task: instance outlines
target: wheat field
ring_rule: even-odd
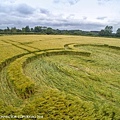
[[[82,36],[48,35],[14,35],[12,36],[0,36],[0,119],[12,119],[13,116],[18,116],[15,119],[19,116],[24,116],[20,118],[24,120],[32,119],[55,120],[120,120],[120,39],[110,38],[90,37]],[[9,116],[9,118],[5,118],[5,116]]]

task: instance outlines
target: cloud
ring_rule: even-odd
[[[107,18],[108,17],[104,16],[102,17],[98,17],[95,19],[102,20],[103,20]]]
[[[20,4],[16,7],[16,11],[22,14],[29,15],[29,14],[33,14],[35,10],[35,9],[30,6],[26,4]]]
[[[11,3],[15,3],[17,1],[15,0],[0,0],[0,3],[8,3],[6,4]]]
[[[2,4],[1,2],[0,7],[0,13],[8,13],[13,11],[14,9],[12,5],[6,4]]]
[[[40,13],[48,15],[49,14],[51,13],[46,9],[42,8],[40,8],[40,9]]]
[[[99,23],[94,23],[82,19],[81,20],[77,19],[74,18],[74,14],[68,15],[68,18],[66,15],[66,18],[62,17],[63,16],[59,17],[61,15],[48,14],[50,12],[43,12],[41,13],[31,14],[31,15],[26,17],[18,15],[9,15],[11,14],[6,15],[4,12],[4,14],[0,14],[1,19],[0,20],[0,28],[6,28],[7,26],[10,27],[14,27],[21,28],[27,26],[25,25],[29,25],[31,27],[38,26],[36,25],[40,26],[44,26],[51,27],[55,29],[73,29],[90,30],[101,30],[99,29],[106,27],[103,24]],[[47,14],[44,16],[43,13]],[[69,18],[71,19],[68,19]]]
[[[69,4],[72,5],[73,5],[79,2],[81,0],[68,0]]]
[[[83,16],[83,20],[87,20],[87,17],[85,16]]]
[[[58,27],[60,29],[71,29],[69,30],[74,29],[87,30],[87,31],[90,30],[101,30],[99,29],[104,28],[104,25],[99,23],[95,23],[80,21],[69,21],[69,20],[65,22],[64,22],[60,20],[60,21],[55,22],[57,23],[53,22],[55,23],[50,23],[51,25],[52,26],[56,28]]]
[[[53,2],[55,3],[59,3],[61,1],[59,0],[54,0]]]
[[[18,5],[11,3],[7,2],[9,3],[4,3],[4,2],[0,4],[0,13],[6,13],[7,16],[9,14],[10,15],[14,13],[14,16],[16,14],[17,15],[21,14],[26,15],[33,14],[35,10],[34,8],[26,4],[18,4]]]
[[[99,5],[102,5],[108,2],[113,1],[111,0],[97,0]]]
[[[98,17],[97,18],[98,14],[95,18],[97,19],[90,20],[89,16],[88,16],[84,14],[80,11],[79,12],[79,8],[76,8],[76,6],[73,6],[74,9],[74,7],[77,9],[78,9],[78,14],[76,14],[74,10],[72,12],[68,11],[67,15],[63,8],[62,9],[63,5],[64,4],[68,5],[64,7],[69,7],[72,9],[70,5],[73,5],[80,1],[78,0],[54,0],[54,2],[53,7],[54,6],[59,3],[61,3],[59,7],[61,8],[59,9],[54,11],[54,9],[52,6],[51,8],[43,6],[43,8],[39,7],[40,6],[34,7],[33,7],[24,2],[23,2],[24,4],[17,2],[19,3],[13,2],[16,0],[0,0],[0,29],[3,28],[10,27],[14,27],[21,28],[26,26],[27,25],[31,26],[29,27],[40,26],[44,26],[51,27],[57,29],[72,29],[91,30],[99,30],[103,29],[106,25],[106,24],[110,23],[110,25],[114,25],[114,23],[116,23],[115,27],[120,26],[120,25],[118,18],[117,19],[118,21],[116,22],[110,22],[109,23],[108,18],[111,19],[105,15]],[[101,1],[105,1],[103,0],[98,0]],[[81,17],[80,15],[79,13],[81,13]],[[60,11],[61,9],[61,13]],[[7,2],[8,1],[10,2]],[[91,22],[92,21],[94,22]]]
[[[112,1],[110,0],[99,0],[97,1],[105,2]]]
[[[81,0],[65,0],[67,1],[63,0],[55,0],[52,2],[57,3],[63,3],[63,4],[67,3],[71,5],[73,5],[79,2]]]
[[[75,15],[73,14],[69,14],[71,15],[68,15],[67,19],[74,19]]]

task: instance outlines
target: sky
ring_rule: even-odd
[[[108,26],[113,26],[113,31],[115,32],[119,27],[120,29],[120,0],[0,0],[0,29],[3,29],[8,27],[13,28],[11,27],[21,28],[27,26],[33,27],[38,26],[42,26],[51,27],[55,29],[66,29],[70,30],[74,29],[77,30],[94,31],[98,31],[105,28],[105,26],[110,25]]]

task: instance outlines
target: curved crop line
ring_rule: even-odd
[[[5,61],[0,64],[0,72],[5,66],[9,65],[8,70],[7,68],[7,73],[8,77],[7,75],[8,78],[14,86],[16,93],[23,98],[27,98],[31,96],[30,95],[34,93],[35,89],[35,83],[23,73],[23,69],[27,64],[33,60],[34,60],[39,57],[42,57],[56,55],[76,55],[89,56],[92,54],[89,52],[79,51],[75,51],[75,47],[86,45],[96,46],[100,46],[101,48],[101,46],[117,49],[119,49],[119,47],[104,45],[97,45],[87,44],[83,44],[69,43],[71,44],[67,44],[63,46],[66,47],[73,49],[71,50],[55,50],[57,49],[50,50],[36,51],[29,53],[25,53],[15,56],[11,58],[6,59]]]
[[[20,54],[7,59],[0,63],[0,73],[4,67],[5,67],[18,58],[19,58],[25,55],[30,54],[28,53],[22,53],[24,54]]]
[[[66,49],[72,49],[68,46],[74,44],[77,44],[75,43],[68,43],[70,44],[65,44],[64,47]]]
[[[7,79],[10,80],[11,83],[13,84],[15,92],[17,93],[17,95],[24,99],[24,98],[28,98],[30,95],[34,93],[35,83],[33,81],[23,74],[23,70],[22,68],[23,64],[26,60],[27,59],[35,54],[30,54],[28,55],[27,55],[23,57],[17,59],[8,66],[7,71]]]
[[[4,40],[0,40],[6,43],[8,43],[14,46],[23,50],[27,51],[27,53],[18,54],[18,55],[8,58],[1,62],[0,63],[0,71],[1,73],[2,69],[14,61],[18,58],[23,57],[25,55],[31,54],[31,53],[35,54],[36,52],[40,52],[45,51],[43,52],[50,50],[62,50],[62,48],[51,49],[39,50],[34,51],[30,51],[26,49],[14,44]]]
[[[50,50],[52,51],[42,52],[38,52],[34,54],[29,54],[20,58],[17,59],[8,66],[7,71],[7,76],[9,81],[13,84],[15,91],[19,97],[20,96],[23,99],[29,98],[31,94],[32,95],[34,93],[35,89],[35,84],[33,80],[32,80],[23,73],[23,69],[26,65],[27,64],[33,60],[37,59],[38,57],[42,57],[56,55],[75,55],[90,56],[91,53],[85,52],[73,51],[57,50]]]
[[[120,47],[116,46],[113,46],[105,44],[73,44],[73,47],[86,46],[91,46],[104,47],[113,49],[120,50]]]
[[[34,51],[32,52],[31,50],[31,52],[19,54],[15,56],[8,58],[3,61],[0,62],[0,72],[1,72],[3,68],[4,68],[17,59],[23,57],[24,56],[32,53],[36,55],[37,52],[44,52],[50,50],[63,50],[59,48],[57,49],[47,49],[38,51]],[[18,47],[17,45],[16,47]]]
[[[27,64],[33,60],[37,59],[39,57],[51,56],[56,55],[75,55],[90,56],[91,54],[90,52],[78,51],[78,50],[76,51],[75,47],[82,46],[83,46],[83,44],[79,44],[72,43],[65,45],[65,47],[68,46],[66,47],[73,49],[71,50],[54,50],[56,49],[50,50],[44,50],[43,52],[41,51],[36,51],[29,53],[19,55],[15,56],[12,58],[7,60],[3,63],[2,64],[1,71],[3,66],[4,67],[9,64],[10,64],[7,70],[8,79],[10,80],[14,87],[17,94],[23,98],[23,99],[26,98],[30,97],[30,95],[34,93],[35,89],[35,83],[23,73],[23,69]],[[84,44],[86,47],[86,45],[97,46],[101,46],[99,47],[103,46],[112,48],[113,47],[115,50],[115,47],[111,46],[105,45],[98,45]],[[118,50],[118,47],[117,48]]]
[[[71,43],[69,44],[65,44],[64,47],[65,48],[73,50],[79,50],[75,47],[86,46],[91,46],[104,47],[114,49],[120,50],[120,47],[116,46],[112,46],[107,44],[83,44],[75,43]]]
[[[29,63],[38,58],[42,57],[58,55],[80,55],[88,57],[92,54],[91,53],[86,51],[79,51],[81,50],[75,47],[84,46],[84,45],[86,46],[90,45],[91,46],[106,47],[114,49],[120,50],[120,47],[106,45],[84,44],[71,43],[69,44],[63,45],[65,46],[63,47],[67,49],[49,49],[39,51],[35,51],[27,53],[23,53],[15,56],[11,58],[6,59],[5,61],[1,62],[0,67],[0,72],[1,72],[3,68],[7,66],[7,80],[9,80],[14,88],[14,90],[20,98],[24,99],[23,100],[28,98],[31,97],[32,94],[33,96],[36,90],[36,86],[34,80],[24,74],[24,67]],[[73,118],[74,119],[80,119],[80,117],[82,118],[81,119],[85,116],[84,113],[87,114],[90,111],[89,115],[93,115],[95,110],[99,112],[99,115],[94,115],[94,116],[97,120],[96,116],[100,119],[104,117],[105,118],[109,117],[108,115],[112,116],[113,120],[114,115],[117,116],[116,114],[120,115],[119,114],[119,112],[114,111],[113,108],[109,108],[111,109],[111,112],[108,108],[108,107],[102,105],[103,107],[99,109],[102,110],[104,110],[102,114],[96,109],[100,107],[95,104],[96,107],[94,111],[92,107],[92,106],[90,107],[92,102],[88,104],[87,102],[82,104],[81,102],[79,105],[79,101],[75,101],[76,103],[74,104],[73,98],[68,97],[65,97],[65,100],[70,100],[69,103],[63,101],[63,97],[61,97],[57,92],[56,94],[50,91],[51,92],[47,93],[45,94],[47,95],[42,98],[46,98],[47,102],[50,103],[50,100],[59,104],[57,111],[59,109],[59,105],[61,108],[61,111],[64,106],[60,106],[62,100],[65,104],[65,106],[68,105],[67,107],[67,113],[68,111],[68,110],[72,112],[75,111],[74,108],[76,109],[80,109],[76,107],[82,106],[80,110],[83,110],[84,108],[84,111],[78,111],[78,113],[76,113],[76,115],[80,113],[79,117]],[[35,99],[26,106],[22,109],[21,109],[22,111],[23,114],[25,110],[25,113],[30,114],[28,113],[33,113],[41,111],[41,107],[38,107],[41,106],[41,101],[45,100],[40,97],[39,99],[38,96]],[[102,90],[98,92],[103,98],[106,97],[104,91],[103,93]],[[46,106],[46,101],[42,104],[46,107],[42,107],[43,108],[48,108],[49,105]],[[51,99],[53,96],[54,94],[54,98],[57,98],[57,100],[56,101]],[[48,99],[48,97],[49,93],[51,93],[50,95],[50,99]],[[52,117],[55,117],[57,112],[52,111],[56,114]],[[88,117],[88,119],[93,119],[93,117]],[[53,104],[52,103],[52,107],[50,106],[54,110]],[[59,103],[59,95],[61,100]],[[47,110],[46,113],[50,112]],[[81,96],[84,97],[86,100],[85,96]],[[22,104],[21,108],[23,107],[23,105]],[[68,106],[71,107],[68,109]],[[115,110],[118,110],[116,107]],[[88,106],[89,107],[86,108],[87,105]],[[81,117],[81,113],[83,116]],[[51,112],[49,115],[52,114]],[[75,116],[74,114],[71,115]],[[57,97],[55,96],[58,96],[58,99]],[[105,101],[104,99],[103,103]],[[70,102],[71,100],[72,102],[72,103]],[[88,108],[89,108],[91,109],[86,109]],[[105,109],[105,110],[103,109],[104,107]],[[103,116],[103,117],[100,116],[104,115]],[[92,78],[93,79],[94,75]],[[66,112],[65,115],[66,117]],[[62,116],[61,119],[63,118]],[[18,47],[17,45],[16,47]],[[110,100],[112,100],[111,98]],[[5,110],[7,110],[6,108]],[[88,112],[86,112],[87,110]],[[119,116],[116,118],[118,118]],[[113,99],[114,101],[114,98]],[[75,106],[76,105],[78,106]],[[64,111],[63,112],[64,114]],[[66,118],[67,120],[67,117]]]

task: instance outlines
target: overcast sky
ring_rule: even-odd
[[[51,27],[57,29],[71,29],[92,30],[99,30],[104,29],[106,25],[111,25],[115,28],[114,29],[115,32],[117,28],[120,28],[120,0],[0,0],[0,28],[13,27],[21,28],[26,26],[28,25],[31,27],[38,26],[42,26]]]

